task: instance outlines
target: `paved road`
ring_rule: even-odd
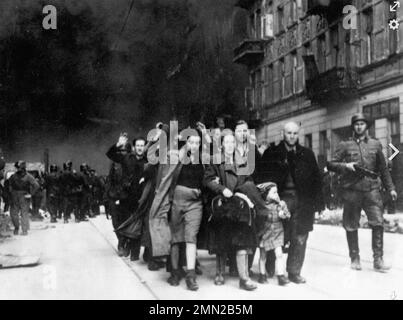
[[[178,287],[171,287],[165,282],[168,276],[165,271],[150,272],[142,261],[133,263],[128,260],[117,257],[115,250],[116,240],[110,222],[102,216],[85,223],[57,224],[52,228],[42,229],[51,226],[45,223],[34,223],[32,233],[27,237],[17,236],[0,244],[0,253],[41,254],[41,265],[31,268],[0,270],[0,299],[184,299],[319,299],[401,299],[403,295],[403,235],[385,234],[386,258],[394,267],[389,274],[380,274],[373,271],[370,244],[370,230],[360,230],[360,242],[362,249],[363,271],[357,272],[349,268],[344,232],[341,228],[326,226],[315,226],[315,230],[310,236],[303,274],[309,281],[306,285],[291,284],[287,287],[279,287],[274,279],[268,284],[260,286],[255,292],[246,292],[238,289],[238,282],[236,278],[228,278],[225,286],[219,287],[214,286],[213,282],[215,271],[214,266],[215,260],[204,251],[198,252],[204,273],[199,279],[200,290],[196,292],[188,291],[184,282]],[[257,272],[257,260],[253,268]]]

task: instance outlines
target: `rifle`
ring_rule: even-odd
[[[355,163],[354,167],[356,171],[356,173],[362,177],[368,177],[372,179],[377,179],[379,176],[379,174],[375,172],[360,166],[356,164]]]

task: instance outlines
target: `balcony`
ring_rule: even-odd
[[[256,40],[248,39],[242,42],[238,47],[234,49],[234,62],[240,64],[249,65],[247,66],[255,65],[264,59],[264,45],[268,40],[254,39]]]
[[[360,83],[360,78],[358,73],[350,69],[340,67],[329,70],[313,78],[306,80],[306,88],[308,96],[312,101],[320,102],[340,101],[357,97],[358,93],[358,87]]]
[[[258,0],[238,0],[236,4],[234,5],[236,6],[247,10]]]
[[[347,5],[352,5],[354,1],[350,0],[308,0],[308,9],[307,13],[310,15],[321,15],[325,17],[329,21],[333,21],[339,17],[343,14],[343,7]]]

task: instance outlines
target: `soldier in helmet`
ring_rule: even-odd
[[[72,212],[74,211],[74,194],[73,190],[75,182],[74,174],[72,167],[73,165],[71,161],[67,161],[67,162],[63,164],[63,171],[60,176],[60,180],[62,200],[63,215],[64,219],[64,223],[68,223]]]
[[[80,171],[81,172],[77,173],[76,180],[79,186],[80,191],[78,194],[78,205],[79,215],[78,220],[87,220],[86,216],[92,216],[90,207],[91,199],[91,195],[90,172],[90,168],[88,164],[84,163],[80,165]]]
[[[380,191],[382,184],[394,201],[397,199],[397,194],[389,172],[383,152],[381,143],[377,140],[370,137],[368,131],[370,125],[369,121],[364,114],[358,113],[353,116],[351,122],[353,133],[353,137],[347,141],[342,141],[335,152],[333,160],[328,165],[328,169],[336,172],[342,175],[341,179],[342,197],[344,205],[343,218],[343,225],[346,231],[347,239],[351,261],[351,267],[355,270],[361,270],[358,240],[358,232],[361,210],[364,210],[368,218],[369,225],[372,229],[372,245],[374,261],[373,265],[375,270],[381,272],[386,272],[389,268],[384,264],[383,257],[383,203]]]
[[[30,203],[32,196],[38,191],[40,187],[39,185],[32,175],[28,174],[26,168],[26,163],[23,161],[18,161],[15,165],[17,172],[10,177],[9,182],[9,186],[12,200],[11,203],[12,203],[10,213],[14,227],[14,234],[18,236],[20,224],[20,214],[21,216],[21,223],[23,235],[27,235],[29,228],[29,211]]]
[[[60,200],[60,176],[58,172],[58,168],[56,164],[52,164],[50,167],[50,171],[49,174],[45,175],[45,182],[46,194],[47,208],[51,216],[51,223],[56,223],[57,221],[58,211],[60,210],[59,206]]]

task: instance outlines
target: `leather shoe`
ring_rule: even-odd
[[[220,286],[225,284],[225,280],[223,275],[221,274],[217,274],[215,278],[214,283],[215,285]]]
[[[245,279],[240,279],[239,285],[241,290],[242,289],[248,291],[252,291],[256,289],[257,287],[250,279],[244,280]]]
[[[258,283],[262,284],[266,284],[268,283],[267,276],[264,274],[260,274],[258,279]]]
[[[286,277],[283,275],[279,275],[278,278],[278,282],[279,286],[284,286],[290,283],[290,280]]]
[[[351,269],[359,271],[363,269],[362,268],[360,262],[360,258],[356,257],[356,258],[351,259]]]
[[[294,283],[298,284],[302,284],[306,283],[306,279],[302,277],[299,275],[297,275],[289,274],[288,277],[289,280]]]
[[[155,261],[154,260],[150,260],[148,263],[148,270],[153,271],[158,271],[160,268],[159,264]]]
[[[389,266],[385,265],[385,264],[382,258],[376,258],[374,261],[374,270],[381,273],[386,273],[392,268]]]
[[[130,260],[134,262],[134,261],[138,261],[139,259],[139,255],[133,254],[130,255]]]
[[[199,287],[196,281],[196,277],[195,270],[189,270],[187,275],[186,278],[186,283],[188,290],[192,291],[196,291],[200,288]]]
[[[178,273],[178,270],[172,270],[171,275],[168,279],[168,283],[172,286],[179,286],[180,282],[180,277]]]

